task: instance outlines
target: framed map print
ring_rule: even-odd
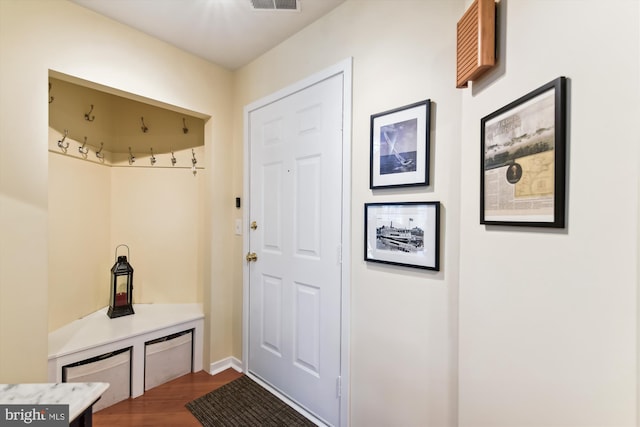
[[[481,119],[481,171],[480,224],[529,226],[561,228],[565,227],[565,174],[566,152],[566,77],[559,77],[513,102]]]

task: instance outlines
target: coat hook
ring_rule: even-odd
[[[102,142],[101,141],[101,145],[99,150],[95,153],[97,158],[102,160],[103,158],[104,160],[104,154],[102,152],[104,143]]]
[[[156,159],[153,153],[153,149],[151,147],[150,150],[151,153],[150,162],[152,166],[155,165],[156,161]]]
[[[81,147],[78,148],[79,153],[86,157],[88,153],[88,148],[85,148],[87,142],[87,138],[85,135],[84,140],[84,141]]]
[[[51,90],[52,86],[52,84],[50,83],[48,84],[49,90],[49,101],[48,101],[50,105],[54,100],[54,97],[50,95]]]
[[[65,139],[66,139],[68,135],[68,131],[66,128],[64,131],[64,135],[62,139],[58,141],[57,145],[60,148],[66,153],[67,148],[69,147],[69,144],[68,140],[65,144]]]
[[[135,162],[135,158],[132,154],[131,151],[131,147],[129,147],[129,165],[131,165]]]
[[[195,176],[197,172],[196,170],[197,158],[196,160],[194,149],[192,149],[192,171],[194,176]]]
[[[143,133],[147,133],[149,129],[148,128],[145,124],[144,121],[144,117],[141,117],[141,122],[142,124],[141,129]]]
[[[170,148],[171,154],[171,162],[172,166],[176,166],[175,165],[177,161],[177,160],[174,155],[174,151],[171,149]]]
[[[182,129],[184,134],[186,134],[189,132],[189,128],[188,130],[186,123],[186,120],[187,119],[183,118],[183,129]]]
[[[92,103],[90,107],[90,111],[84,115],[85,120],[90,121],[90,122],[94,121],[95,117],[96,116],[90,116],[94,108],[94,106]]]

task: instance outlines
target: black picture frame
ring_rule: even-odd
[[[381,203],[365,203],[364,208],[364,257],[365,261],[440,271],[440,201],[430,202],[403,202]]]
[[[566,113],[567,93],[567,77],[558,77],[481,119],[480,224],[565,228],[566,137],[567,123]]]
[[[429,99],[387,111],[372,115],[370,119],[370,189],[415,186],[424,186],[429,185],[430,127],[431,103]]]

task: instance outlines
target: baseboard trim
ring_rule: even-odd
[[[239,372],[243,372],[242,366],[242,362],[238,359],[234,357],[230,357],[211,363],[209,372],[212,376],[229,368],[231,368]]]

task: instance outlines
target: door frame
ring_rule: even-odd
[[[243,255],[249,251],[249,235],[248,231],[250,206],[250,144],[249,137],[250,133],[249,114],[255,110],[286,97],[334,76],[343,74],[343,94],[342,191],[341,258],[342,256],[341,287],[340,375],[340,426],[348,426],[349,395],[350,391],[349,382],[350,304],[351,246],[351,146],[352,72],[352,58],[348,58],[336,64],[263,98],[245,106],[243,114],[244,140],[243,179],[243,198],[245,202],[243,212]],[[249,327],[249,263],[243,263],[243,284],[242,367],[244,373],[248,375]]]

